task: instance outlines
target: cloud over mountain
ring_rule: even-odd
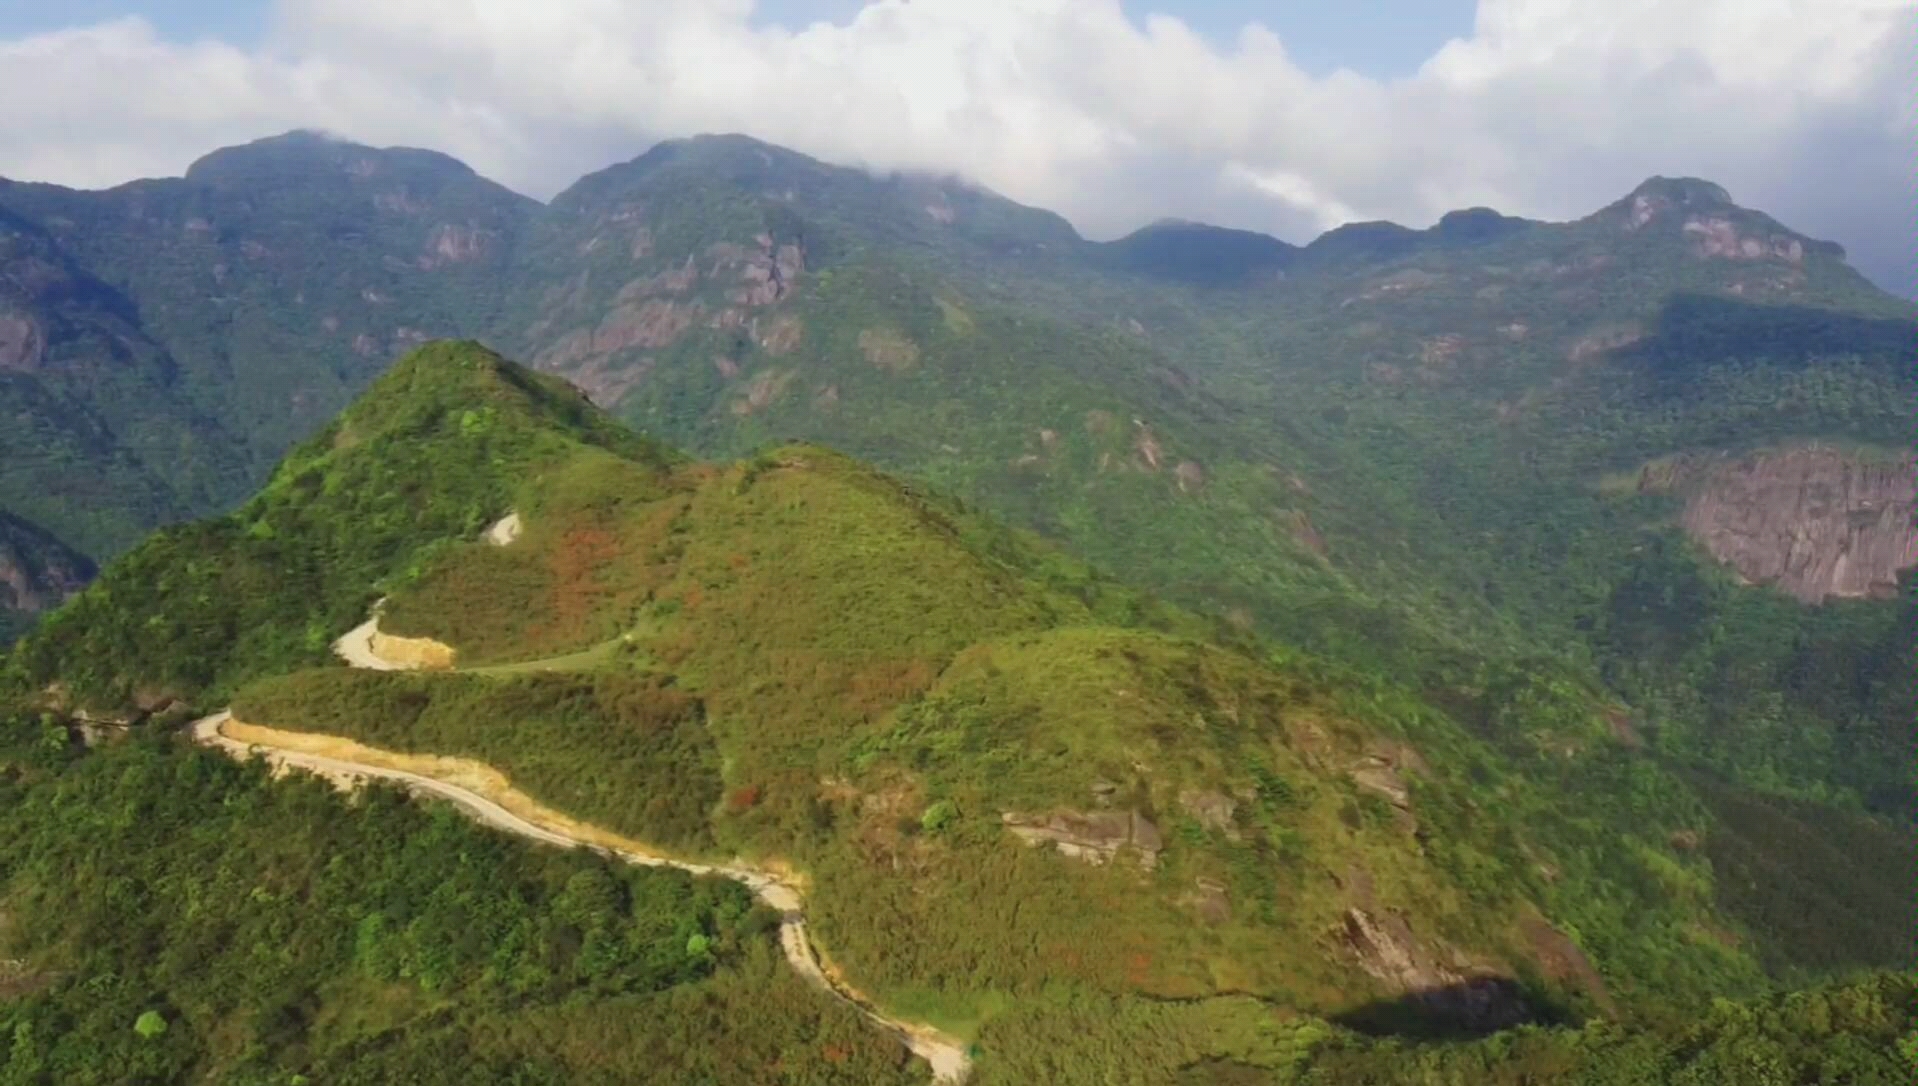
[[[1914,116],[1907,63],[1918,46],[1918,5],[1906,0],[1636,0],[1481,0],[1472,38],[1447,43],[1412,77],[1384,82],[1345,72],[1314,78],[1292,62],[1280,37],[1254,25],[1222,45],[1167,17],[1130,21],[1115,0],[877,0],[848,21],[792,31],[755,23],[750,0],[628,4],[559,0],[532,5],[476,0],[281,0],[270,35],[256,47],[167,40],[137,19],[0,42],[1,173],[91,186],[177,170],[208,147],[297,126],[323,127],[361,140],[440,147],[535,195],[659,139],[702,131],[743,131],[837,161],[963,172],[1017,198],[1066,211],[1086,232],[1104,236],[1171,214],[1301,236],[1349,218],[1391,218],[1423,226],[1447,209],[1481,204],[1536,217],[1566,217],[1608,200],[1649,174],[1709,176],[1803,231],[1840,239],[1880,281],[1909,292]]]

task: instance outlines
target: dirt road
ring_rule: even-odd
[[[333,646],[334,652],[351,667],[369,670],[384,671],[406,670],[406,668],[382,658],[374,651],[373,640],[378,631],[379,617],[375,615],[337,640]]]
[[[720,876],[740,882],[781,915],[780,943],[790,966],[809,982],[858,1009],[870,1021],[901,1039],[914,1054],[928,1061],[938,1081],[953,1083],[963,1080],[971,1068],[965,1045],[931,1028],[886,1017],[861,994],[836,979],[822,963],[808,935],[800,890],[773,872],[739,864],[715,865],[605,848],[508,809],[500,803],[455,784],[400,769],[280,747],[238,741],[223,733],[232,716],[224,711],[191,724],[192,739],[242,760],[258,753],[275,766],[311,772],[345,786],[370,778],[393,781],[415,792],[445,799],[484,825],[560,848],[587,847],[637,865],[677,868],[698,875]],[[365,655],[374,660],[369,643],[375,619],[340,641],[335,647],[351,662],[344,646],[354,639],[367,646]],[[528,799],[521,809],[538,810],[538,804]],[[371,665],[376,670],[394,669],[382,661]]]

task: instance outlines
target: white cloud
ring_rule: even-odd
[[[750,0],[282,0],[273,34],[259,49],[164,41],[137,19],[0,44],[0,174],[92,185],[175,171],[210,147],[298,126],[322,126],[365,141],[436,146],[536,196],[665,136],[738,130],[845,163],[958,170],[1018,198],[1065,212],[1091,234],[1110,234],[1167,215],[1288,231],[1341,218],[1392,218],[1419,226],[1456,207],[1478,204],[1545,218],[1583,214],[1653,173],[1706,175],[1807,232],[1836,235],[1883,279],[1913,252],[1909,60],[1918,43],[1918,0],[1481,0],[1473,37],[1446,44],[1411,78],[1378,82],[1345,72],[1313,79],[1290,61],[1280,38],[1256,26],[1218,47],[1171,18],[1129,22],[1116,0],[874,0],[848,21],[791,31],[754,25]]]

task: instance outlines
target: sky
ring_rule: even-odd
[[[528,194],[545,199],[585,172],[634,156],[658,140],[709,131],[740,131],[844,164],[961,173],[1018,200],[1060,211],[1091,237],[1111,237],[1164,216],[1263,230],[1299,243],[1340,222],[1384,218],[1422,227],[1453,208],[1483,206],[1537,218],[1574,219],[1618,198],[1650,175],[1708,177],[1799,231],[1844,243],[1858,266],[1887,287],[1911,295],[1918,254],[1918,0],[172,0],[0,0],[0,175],[90,187],[177,173],[208,149],[308,126],[365,142],[435,147]]]

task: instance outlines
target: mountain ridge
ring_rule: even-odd
[[[294,129],[211,151],[195,161],[176,179],[203,182],[248,178],[248,171],[227,169],[232,163],[256,163],[271,176],[296,173],[317,164],[343,169],[352,155],[452,170],[462,177],[487,180],[467,163],[441,151],[408,145],[377,147],[318,129]],[[1346,230],[1435,234],[1455,233],[1460,221],[1494,215],[1507,224],[1567,225],[1644,201],[1662,201],[1687,210],[1756,213],[1738,204],[1721,184],[1697,177],[1652,175],[1610,204],[1585,216],[1562,220],[1535,220],[1513,217],[1479,204],[1446,211],[1429,228],[1408,227],[1391,220],[1354,221],[1325,228],[1320,234],[1294,243],[1259,230],[1227,226],[1185,217],[1159,218],[1109,242],[1085,242],[1104,246],[1147,232],[1171,226],[1262,237],[1300,251]],[[675,164],[705,168],[729,162],[736,168],[748,156],[759,158],[767,168],[787,167],[845,169],[822,159],[738,132],[710,132],[660,140],[634,157],[590,171],[546,200],[514,193],[526,202],[550,207],[578,189],[581,183],[618,169],[653,170]],[[878,181],[953,183],[1003,201],[1007,198],[961,173],[931,170],[893,169],[868,172]],[[79,193],[105,193],[174,178],[135,178],[99,189],[73,189],[53,183],[0,178],[0,185],[33,186]],[[1792,232],[1795,237],[1844,253],[1841,244]],[[1447,219],[1455,223],[1453,231],[1446,230]],[[1072,239],[1083,241],[1074,229]]]
[[[1711,994],[1757,994],[1794,970],[1886,963],[1888,895],[1872,892],[1826,914],[1836,957],[1803,966],[1814,945],[1775,934],[1810,888],[1783,882],[1762,911],[1712,866],[1795,868],[1728,824],[1712,803],[1769,806],[1741,789],[1711,801],[1652,756],[1597,692],[1535,669],[1492,679],[1509,690],[1485,721],[1435,703],[1386,672],[1356,672],[1272,644],[1116,584],[1040,541],[825,448],[788,444],[730,463],[696,463],[626,430],[573,389],[472,343],[440,342],[413,352],[279,467],[263,491],[234,515],[155,536],[41,626],[8,661],[10,681],[44,710],[169,714],[168,703],[232,704],[248,723],[489,764],[544,804],[641,840],[789,862],[812,881],[808,918],[851,982],[888,1006],[970,1037],[1013,1014],[1056,1011],[1047,994],[1064,984],[1085,999],[1209,1001],[1240,994],[1381,1029],[1493,1030],[1527,1017],[1613,1015],[1653,1023]],[[326,666],[329,644],[381,596],[385,632],[447,645],[451,669],[387,674]],[[1794,832],[1856,834],[1817,855],[1840,869],[1882,852],[1888,831],[1869,821],[1821,832],[1810,815]],[[511,509],[523,529],[503,543],[485,530]]]
[[[183,405],[156,404],[144,418],[162,433],[192,435],[203,416],[241,432],[198,491],[167,506],[120,501],[122,523],[163,520],[236,502],[293,440],[318,428],[397,353],[438,336],[475,336],[578,385],[625,421],[705,457],[738,458],[791,441],[828,445],[931,484],[1062,543],[1118,576],[1311,651],[1415,677],[1421,687],[1475,704],[1488,697],[1480,665],[1573,673],[1664,719],[1649,731],[1664,748],[1735,760],[1762,707],[1695,691],[1764,658],[1775,675],[1824,617],[1810,611],[1761,620],[1772,635],[1692,642],[1680,673],[1611,655],[1658,639],[1645,626],[1679,619],[1636,605],[1644,578],[1676,578],[1743,624],[1773,605],[1770,590],[1730,591],[1718,560],[1691,546],[1669,495],[1601,484],[1664,459],[1745,443],[1783,448],[1833,437],[1870,445],[1902,440],[1913,400],[1899,350],[1909,314],[1840,261],[1760,214],[1729,211],[1710,182],[1654,179],[1622,203],[1568,224],[1530,224],[1467,210],[1426,231],[1350,226],[1310,261],[1257,236],[1200,228],[1196,251],[1122,266],[1055,216],[939,179],[877,177],[735,137],[671,144],[601,173],[544,209],[460,172],[440,194],[328,168],[312,185],[223,191],[179,181],[95,203],[39,190],[0,197],[132,302],[177,370]],[[1783,690],[1794,725],[1768,744],[1794,744],[1776,787],[1888,795],[1875,755],[1897,708],[1863,681],[1848,695]],[[1189,271],[1270,267],[1281,256],[1285,271],[1194,284]],[[1790,527],[1799,495],[1752,516]],[[1252,246],[1250,263],[1213,259],[1220,240]],[[35,507],[27,515],[67,539],[81,534]],[[1882,633],[1888,612],[1879,600],[1856,623]],[[138,459],[108,444],[82,462]],[[1786,555],[1745,556],[1748,568],[1777,569]],[[1872,553],[1904,554],[1897,538]]]

